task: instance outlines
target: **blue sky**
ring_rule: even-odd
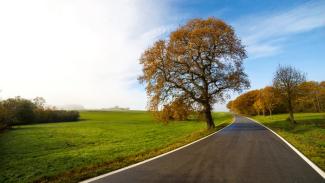
[[[307,73],[307,79],[319,81],[325,80],[325,42],[325,1],[311,1],[289,0],[283,1],[229,0],[219,1],[171,0],[162,1],[154,0],[125,0],[115,1],[85,0],[81,1],[65,0],[32,0],[28,1],[20,0],[0,1],[0,63],[3,69],[0,73],[0,98],[19,96],[30,98],[41,96],[47,100],[48,104],[58,106],[76,104],[83,105],[87,108],[96,108],[109,107],[117,105],[134,109],[145,109],[147,100],[143,84],[139,84],[136,78],[142,73],[138,60],[142,52],[160,38],[166,38],[169,33],[192,18],[206,18],[211,16],[222,19],[232,26],[247,49],[248,57],[244,62],[245,68],[251,82],[251,89],[260,88],[271,84],[273,74],[279,64],[286,65],[291,65]],[[225,104],[216,104],[214,110],[226,110]]]
[[[320,81],[325,79],[325,73],[323,70],[325,67],[325,25],[325,1],[260,1],[250,0],[232,1],[226,0],[224,1],[181,1],[176,4],[175,13],[184,14],[185,19],[181,22],[186,22],[187,19],[198,17],[204,18],[212,16],[224,20],[234,27],[239,36],[248,47],[248,57],[245,61],[246,70],[250,77],[252,84],[252,88],[259,88],[271,83],[273,73],[279,64],[287,65],[292,65],[308,74],[308,79],[313,80]],[[257,47],[260,46],[270,46],[257,52],[251,51],[249,47]],[[248,43],[245,41],[256,34],[262,35],[254,39],[253,43]],[[293,29],[289,31],[283,30],[286,27]],[[290,18],[293,20],[287,20],[284,18]],[[268,21],[271,24],[263,24]]]
[[[261,88],[272,83],[273,74],[279,65],[291,65],[306,73],[308,80],[320,81],[325,80],[325,25],[325,1],[265,1],[245,0],[235,1],[225,0],[223,1],[180,1],[176,3],[171,2],[176,19],[180,24],[184,24],[188,19],[197,17],[204,18],[211,16],[222,19],[234,27],[238,35],[246,46],[248,53],[248,57],[244,62],[245,68],[251,82],[251,89]],[[223,104],[215,106],[216,110],[224,110],[225,108]],[[233,97],[238,96],[235,93]]]

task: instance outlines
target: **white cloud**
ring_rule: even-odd
[[[141,69],[138,63],[138,59],[143,50],[149,46],[160,35],[171,29],[171,25],[164,21],[164,17],[168,15],[168,5],[163,3],[139,0],[99,1],[88,0],[78,1],[63,0],[59,1],[35,0],[28,1],[20,0],[0,1],[0,64],[1,68],[0,77],[1,98],[11,97],[19,95],[23,97],[32,98],[36,96],[42,96],[46,98],[48,103],[57,105],[72,104],[82,104],[88,107],[107,107],[117,105],[140,109],[146,105],[145,92],[133,86]]]
[[[262,15],[259,16],[255,14],[252,16],[244,17],[237,21],[234,26],[239,32],[239,34],[247,48],[249,56],[255,58],[268,56],[276,54],[280,52],[283,48],[283,44],[292,36],[299,33],[306,32],[325,26],[325,5],[324,1],[318,1],[316,2],[306,3],[294,8],[290,9],[286,11],[278,12],[274,12],[270,14]]]
[[[73,104],[82,104],[89,108],[108,107],[118,105],[135,109],[143,109],[146,104],[145,92],[138,87],[136,78],[141,73],[141,67],[138,63],[139,55],[155,40],[164,36],[191,16],[189,11],[181,13],[168,1],[122,0],[117,1],[91,0],[82,0],[78,1],[70,0],[32,0],[28,1],[20,0],[12,0],[10,1],[0,1],[0,80],[1,98],[13,97],[18,95],[28,98],[39,96],[45,97],[50,104],[58,105]],[[233,24],[248,48],[249,57],[262,57],[277,54],[283,49],[284,42],[294,34],[310,31],[325,25],[325,3],[320,1],[305,4],[284,12],[275,12],[257,17],[245,17]],[[223,105],[216,105],[216,109],[221,109]]]

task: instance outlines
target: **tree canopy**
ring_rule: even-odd
[[[293,112],[294,111],[294,107],[293,103],[295,100],[298,94],[299,89],[298,88],[302,83],[306,81],[306,79],[305,74],[299,71],[293,67],[291,66],[279,66],[274,76],[273,82],[273,86],[283,95],[286,102],[287,102],[287,106],[289,114],[290,120],[293,123],[295,123]]]
[[[160,40],[156,42],[141,55],[140,62],[143,66],[143,73],[139,78],[140,81],[146,83],[146,89],[149,100],[149,110],[154,111],[159,111],[164,106],[171,103],[179,98],[186,98],[187,102],[197,106],[204,112],[208,128],[213,128],[214,124],[211,113],[213,104],[219,101],[223,101],[229,91],[240,91],[245,88],[249,88],[249,82],[243,67],[242,61],[246,58],[246,52],[241,42],[235,34],[233,28],[222,21],[215,18],[210,18],[206,19],[195,19],[191,20],[170,34],[169,39],[165,40]]]
[[[284,113],[288,112],[288,104],[285,96],[280,93],[275,87],[271,86],[267,86],[259,90],[253,90],[242,94],[233,100],[228,102],[227,108],[234,112],[241,114],[248,115],[257,115],[263,110],[265,110],[265,114],[271,115],[274,113]],[[292,105],[296,107],[292,108],[294,112],[325,112],[325,81],[320,82],[312,81],[306,81],[298,85],[296,91],[297,95],[293,101]],[[265,105],[257,106],[261,103]]]
[[[56,110],[55,108],[47,107],[45,105],[45,99],[41,97],[38,97],[32,100],[25,99],[20,97],[16,97],[14,98],[9,98],[5,100],[0,101],[0,130],[16,125],[30,124],[37,123],[57,122],[66,121],[75,121],[79,120],[79,111],[74,111]]]

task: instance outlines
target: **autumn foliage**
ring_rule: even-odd
[[[277,89],[272,86],[268,86],[259,90],[255,90],[249,91],[238,96],[235,100],[228,102],[227,108],[234,112],[241,114],[248,115],[259,115],[257,114],[271,115],[274,113],[284,113],[288,112],[286,99]],[[294,112],[325,112],[325,81],[320,82],[312,81],[307,81],[297,85],[297,95],[293,103],[293,107]]]
[[[185,98],[178,98],[171,103],[164,106],[163,107],[161,111],[155,111],[154,114],[157,119],[164,122],[167,122],[171,120],[183,121],[189,119],[190,115],[195,116],[196,114],[194,109],[188,101],[187,103]]]
[[[239,91],[250,86],[242,65],[242,60],[247,57],[244,47],[235,34],[233,28],[222,21],[214,18],[209,18],[205,20],[201,19],[194,19],[189,21],[186,25],[179,27],[176,31],[172,32],[167,40],[159,40],[143,53],[140,59],[140,63],[143,67],[143,73],[139,78],[140,82],[146,83],[146,89],[149,100],[149,110],[163,114],[167,114],[164,119],[185,119],[185,115],[181,112],[186,112],[183,107],[179,107],[182,102],[181,100],[192,106],[199,106],[195,109],[201,110],[204,114],[208,128],[213,128],[214,124],[211,113],[213,104],[224,100],[228,91]]]

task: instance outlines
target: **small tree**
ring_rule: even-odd
[[[309,108],[310,111],[320,112],[321,110],[321,104],[320,100],[321,96],[321,88],[318,82],[312,81],[306,81],[299,85],[299,95],[298,97],[302,104],[302,109],[303,111],[307,111],[309,110],[305,108]],[[314,108],[314,110],[311,109]]]
[[[157,41],[152,47],[146,50],[140,58],[140,62],[143,66],[143,75],[139,77],[139,80],[146,83],[147,94],[150,100],[149,107],[151,111],[158,111],[163,106],[172,102],[181,96],[187,96],[190,101],[201,106],[204,112],[208,128],[214,128],[215,126],[211,113],[213,105],[219,101],[223,101],[226,96],[228,91],[240,91],[244,88],[249,88],[249,82],[243,68],[242,63],[243,59],[247,57],[244,47],[235,34],[233,28],[222,21],[214,18],[209,18],[205,20],[201,19],[194,19],[170,34],[169,39]]]
[[[325,111],[325,81],[323,81],[319,83],[320,91],[320,105],[321,111]]]
[[[263,89],[262,88],[262,93],[266,109],[268,110],[270,117],[272,114],[272,112],[276,106],[279,102],[279,97],[276,92],[274,88],[270,86],[268,86]]]
[[[10,126],[10,115],[8,110],[4,107],[2,102],[0,100],[0,130],[4,129]]]
[[[155,117],[160,121],[167,122],[171,120],[175,120],[182,121],[187,120],[194,110],[190,103],[183,97],[175,99],[172,103],[164,105],[161,111],[156,111],[154,114]]]
[[[42,109],[44,109],[46,101],[43,97],[37,97],[33,99],[33,103],[35,104],[37,108]]]
[[[299,85],[307,80],[304,73],[302,73],[293,67],[291,66],[279,66],[274,76],[273,82],[273,86],[283,95],[286,100],[287,104],[287,108],[289,113],[289,117],[292,124],[295,124],[296,122],[294,119],[294,113],[293,115],[294,109],[293,104],[296,98],[298,90]]]
[[[19,97],[12,98],[2,101],[3,106],[7,111],[7,113],[9,121],[9,125],[14,125],[25,124],[33,122],[35,119],[35,115],[34,111],[36,108],[35,104],[29,100],[22,98],[18,96]]]
[[[248,115],[254,115],[258,112],[254,106],[259,94],[259,90],[251,90],[239,96],[233,101],[232,102],[231,106],[233,112]]]
[[[265,109],[263,103],[263,102],[260,98],[256,100],[253,105],[254,109],[256,110],[258,115],[260,115],[261,110],[263,113],[263,117],[265,114]]]

